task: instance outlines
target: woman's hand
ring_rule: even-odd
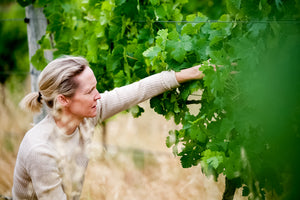
[[[200,70],[199,70],[202,65],[198,65],[193,67],[185,69],[184,69],[180,71],[175,73],[176,77],[176,79],[178,82],[179,83],[183,83],[188,81],[193,80],[203,79],[204,75],[204,73]]]
[[[178,82],[179,83],[183,83],[192,80],[196,80],[203,79],[204,75],[205,76],[202,70],[200,70],[200,69],[203,64],[199,64],[201,65],[194,66],[190,68],[184,69],[180,71],[175,73],[176,77],[176,79]],[[215,72],[217,67],[223,67],[220,65],[219,64],[216,68],[216,65],[210,63],[210,58],[207,62],[208,65],[213,67],[213,68]],[[239,72],[235,71],[233,71],[229,74],[236,74]],[[236,63],[232,63],[232,66],[236,66],[238,64]]]

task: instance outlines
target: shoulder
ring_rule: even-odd
[[[35,157],[39,154],[44,155],[49,155],[56,151],[55,150],[54,146],[51,138],[55,137],[55,128],[51,124],[51,120],[46,118],[39,123],[37,124],[28,131],[25,135],[23,139],[19,148],[19,153],[18,157],[21,157],[26,160],[31,160],[30,157]]]
[[[35,125],[29,130],[28,130],[23,139],[22,143],[29,143],[33,145],[33,144],[47,142],[47,141],[51,135],[54,130],[54,128],[52,124],[50,119],[47,116],[46,118],[42,120],[42,121]]]

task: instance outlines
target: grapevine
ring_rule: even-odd
[[[299,67],[297,67],[300,47],[299,34],[299,17],[300,3],[296,0],[283,1],[279,0],[267,1],[263,0],[251,1],[242,0],[230,1],[220,1],[220,7],[214,6],[214,14],[203,8],[192,9],[189,5],[194,5],[198,1],[189,0],[151,0],[147,1],[127,0],[54,1],[38,0],[33,4],[42,7],[49,22],[46,35],[40,40],[41,48],[31,61],[41,70],[47,63],[43,56],[43,50],[50,48],[50,36],[55,37],[55,57],[66,54],[83,56],[88,59],[98,81],[97,87],[101,92],[128,84],[164,70],[180,70],[201,63],[205,76],[203,80],[184,84],[176,90],[169,91],[151,99],[150,104],[155,111],[178,124],[182,124],[182,130],[171,130],[165,144],[172,149],[174,154],[181,157],[181,163],[184,168],[199,165],[207,176],[213,175],[217,181],[220,174],[226,175],[226,188],[223,199],[232,199],[235,189],[243,186],[243,195],[253,199],[277,198],[282,199],[289,199],[300,196],[294,188],[298,186],[299,175],[297,169],[300,165],[287,158],[299,158],[299,130],[300,108],[299,79]],[[191,113],[189,105],[196,103],[202,105],[195,115]],[[140,116],[143,109],[137,106],[133,111],[134,116]],[[201,90],[199,98],[191,100],[191,95]],[[32,1],[21,1],[23,7]],[[280,92],[286,98],[278,97]],[[217,66],[215,72],[212,65]]]

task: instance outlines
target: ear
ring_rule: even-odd
[[[57,100],[61,106],[66,107],[70,104],[70,100],[68,98],[61,94],[60,93],[57,97]]]

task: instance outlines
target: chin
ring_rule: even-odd
[[[85,118],[92,118],[96,117],[96,114],[92,114],[90,115],[86,115]]]
[[[96,117],[97,113],[95,112],[96,113],[92,113],[87,116],[89,118],[91,118]]]
[[[97,115],[97,110],[95,109],[93,109],[90,113],[85,116],[85,117],[90,118],[96,117]]]

